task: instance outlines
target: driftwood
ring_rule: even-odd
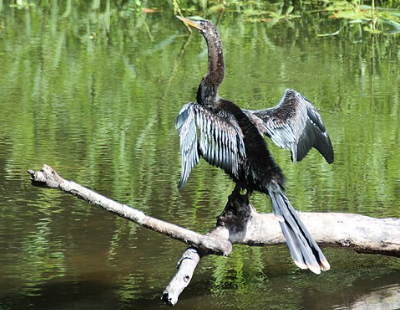
[[[164,292],[162,299],[170,305],[175,305],[181,293],[189,284],[197,265],[202,257],[211,254],[227,256],[232,250],[232,244],[258,245],[260,246],[284,243],[284,239],[279,227],[279,223],[273,215],[258,213],[248,201],[245,196],[239,196],[227,204],[222,214],[218,217],[215,229],[206,236],[164,221],[153,218],[136,209],[116,202],[82,186],[74,182],[66,180],[59,176],[51,167],[44,165],[41,171],[28,170],[33,185],[59,189],[76,196],[88,202],[145,227],[185,243],[190,246],[184,253],[178,263],[177,272]],[[378,219],[355,214],[331,213],[313,213],[305,212],[300,214],[301,218],[316,241],[321,244],[348,247],[358,252],[388,255],[400,257],[400,219]]]

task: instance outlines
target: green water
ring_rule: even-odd
[[[60,192],[31,186],[26,169],[40,169],[44,163],[51,165],[63,176],[156,217],[205,233],[215,225],[215,217],[220,213],[233,186],[232,182],[219,170],[203,162],[193,170],[188,183],[182,191],[177,190],[180,174],[179,140],[174,127],[174,120],[182,105],[194,99],[197,86],[206,69],[207,58],[206,45],[199,34],[189,36],[185,27],[175,17],[169,4],[161,5],[159,11],[149,14],[134,10],[134,6],[96,1],[85,4],[52,0],[29,8],[10,7],[8,2],[0,2],[0,309],[167,309],[159,298],[175,271],[175,264],[186,247],[182,244],[146,230]],[[400,36],[373,36],[360,30],[357,26],[345,28],[340,36],[321,38],[317,34],[333,32],[339,28],[339,22],[317,14],[278,23],[246,23],[239,12],[227,12],[208,15],[215,22],[220,21],[218,28],[222,37],[227,71],[220,94],[245,108],[257,109],[275,105],[287,87],[294,88],[309,98],[319,109],[332,140],[336,156],[334,165],[328,165],[315,150],[300,163],[293,165],[288,152],[268,144],[287,177],[287,191],[293,205],[303,211],[350,212],[377,217],[400,217],[400,108]],[[320,276],[295,268],[285,246],[258,248],[237,246],[228,258],[208,257],[201,262],[190,285],[181,296],[177,309],[348,309],[366,301],[383,309],[392,309],[399,304],[400,264],[399,259],[374,255],[360,255],[345,249],[323,248],[333,269]],[[254,194],[253,203],[259,211],[271,212],[266,197]]]

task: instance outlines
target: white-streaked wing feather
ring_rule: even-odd
[[[181,179],[178,187],[180,188],[185,185],[189,177],[191,170],[199,161],[199,155],[203,157],[207,162],[222,169],[229,174],[234,176],[238,176],[239,170],[239,163],[245,156],[245,149],[242,132],[235,119],[225,115],[211,112],[200,105],[196,103],[187,103],[181,110],[175,122],[175,126],[178,130],[180,139],[181,159]]]
[[[279,104],[275,107],[263,110],[253,111],[247,110],[245,112],[261,132],[267,135],[278,147],[290,149],[293,162],[300,161],[306,156],[312,147],[316,148],[324,157],[328,163],[333,163],[334,157],[332,145],[321,118],[318,112],[309,100],[294,90],[287,89]]]
[[[181,178],[178,187],[182,188],[187,181],[190,174],[192,168],[198,164],[199,160],[199,155],[197,149],[197,133],[195,121],[195,111],[192,107],[190,103],[183,106],[175,122],[175,127],[177,128],[180,139],[181,163]]]

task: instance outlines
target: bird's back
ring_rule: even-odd
[[[282,189],[284,188],[284,177],[282,172],[278,165],[276,164],[267,147],[265,140],[256,127],[242,110],[234,103],[224,99],[220,99],[216,109],[213,112],[218,113],[222,112],[232,116],[230,118],[231,122],[237,122],[243,133],[243,138],[246,154],[239,166],[239,179],[232,175],[231,177],[244,188],[266,192],[267,188],[274,184]]]

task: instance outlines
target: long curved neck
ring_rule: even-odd
[[[206,40],[208,48],[208,70],[207,74],[203,77],[201,82],[197,91],[197,102],[209,108],[214,107],[217,101],[218,97],[218,89],[224,78],[224,64],[222,46],[221,41],[218,34],[216,30],[209,33],[203,34]]]

